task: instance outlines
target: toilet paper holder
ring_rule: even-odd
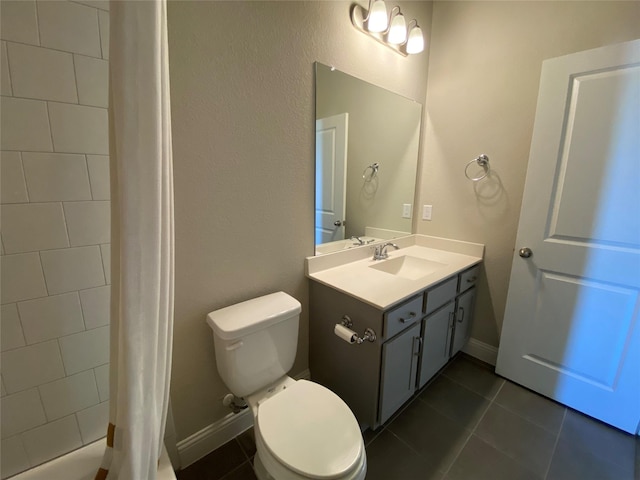
[[[374,330],[370,328],[366,328],[363,335],[361,336],[354,332],[355,336],[354,342],[357,344],[362,344],[364,341],[375,342],[377,338],[376,334]],[[342,317],[341,324],[345,327],[351,329],[353,326],[353,322],[347,314]]]

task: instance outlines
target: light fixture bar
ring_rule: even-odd
[[[410,21],[407,29],[405,20],[398,6],[392,8],[388,25],[384,31],[371,32],[368,28],[368,22],[372,13],[368,11],[362,6],[355,4],[351,10],[351,19],[352,23],[356,29],[383,45],[401,55],[406,57],[410,54],[417,54],[424,50],[424,40],[422,32],[415,19]],[[370,4],[384,3],[382,0],[376,0]],[[402,28],[405,33],[399,33]]]

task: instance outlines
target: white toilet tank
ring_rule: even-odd
[[[274,382],[285,375],[292,368],[296,353],[299,321],[301,306],[297,300],[282,291],[253,299],[212,312],[207,315],[207,322],[213,331],[214,343],[218,372],[231,392],[238,397],[244,397]]]

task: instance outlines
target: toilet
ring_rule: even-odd
[[[254,461],[255,473],[260,480],[294,480],[317,479],[360,480],[366,476],[366,454],[363,440],[357,420],[349,408],[334,392],[309,380],[296,380],[286,375],[293,365],[297,348],[298,328],[301,305],[297,300],[283,292],[277,292],[214,311],[207,315],[207,323],[212,327],[218,372],[226,385],[235,396],[243,398],[252,410],[257,451]]]

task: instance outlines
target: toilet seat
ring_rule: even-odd
[[[361,467],[364,447],[361,433],[357,421],[348,406],[334,393],[319,384],[304,380],[298,380],[277,394],[259,403],[255,420],[256,426],[256,434],[270,455],[284,466],[305,478],[326,479],[342,478],[349,475],[353,470]]]

